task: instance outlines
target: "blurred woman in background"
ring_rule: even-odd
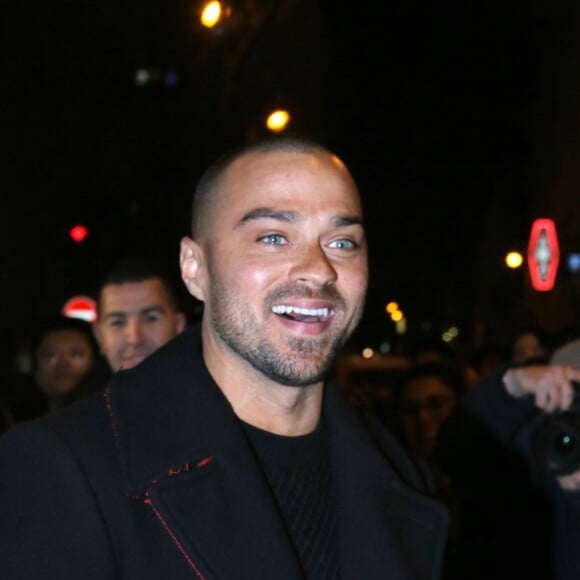
[[[72,402],[81,396],[100,387],[106,378],[104,370],[106,366],[100,354],[90,323],[77,319],[60,316],[48,322],[38,335],[34,350],[34,379],[45,398],[48,406],[48,411],[53,411]]]

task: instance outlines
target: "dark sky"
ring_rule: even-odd
[[[289,102],[296,112],[295,128],[325,140],[347,161],[362,189],[367,212],[371,250],[371,284],[368,329],[378,320],[379,306],[389,299],[398,299],[415,324],[438,314],[447,321],[469,319],[474,264],[487,207],[500,194],[518,215],[526,212],[525,181],[531,146],[525,117],[535,92],[544,23],[525,1],[479,3],[410,1],[397,4],[364,0],[354,3],[289,0],[232,2],[246,18],[214,38],[185,22],[197,5],[186,0],[133,3],[70,1],[49,3],[37,1],[9,6],[5,50],[3,123],[5,146],[2,206],[4,321],[19,334],[21,326],[61,304],[70,292],[92,292],[113,254],[144,248],[176,262],[178,239],[187,232],[190,190],[188,183],[220,149],[254,132],[260,111],[271,104]],[[142,66],[176,72],[179,81],[173,89],[160,83],[143,91],[135,87],[134,74]],[[86,223],[92,233],[82,247],[72,245],[65,232],[76,222]]]
[[[375,280],[370,299],[393,296],[414,314],[416,323],[440,315],[448,320],[465,321],[471,316],[473,286],[476,282],[478,254],[487,225],[483,219],[498,195],[510,212],[504,219],[514,221],[514,230],[518,230],[517,218],[527,215],[527,182],[532,142],[527,122],[534,96],[542,50],[541,42],[549,33],[528,2],[412,2],[393,4],[366,2],[354,14],[345,7],[340,14],[331,9],[333,58],[332,99],[342,122],[339,139],[347,157],[353,162],[364,192],[369,194],[368,207]]]

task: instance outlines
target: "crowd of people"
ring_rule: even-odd
[[[41,323],[30,344],[30,357],[32,361],[30,372],[21,374],[12,384],[5,385],[0,407],[4,420],[0,425],[0,432],[17,423],[39,417],[73,402],[77,399],[96,390],[101,390],[115,371],[131,368],[185,329],[187,322],[187,316],[176,289],[176,284],[161,265],[149,255],[127,255],[114,260],[102,281],[96,297],[98,316],[94,323],[57,312]]]
[[[98,320],[92,324],[55,313],[32,342],[33,366],[25,397],[8,397],[0,412],[0,554],[3,579],[112,579],[195,578],[320,580],[537,578],[571,580],[580,574],[579,525],[580,460],[559,471],[538,463],[533,444],[540,416],[559,414],[571,406],[580,373],[579,341],[554,346],[535,328],[521,329],[508,351],[484,346],[468,361],[460,361],[442,344],[428,343],[410,353],[395,375],[373,370],[373,385],[335,373],[342,351],[362,317],[368,278],[363,210],[357,186],[343,161],[319,143],[282,136],[236,150],[215,161],[200,178],[194,195],[191,237],[183,237],[180,254],[181,279],[192,298],[204,304],[201,323],[188,324],[187,309],[178,299],[173,281],[147,258],[125,257],[114,264],[98,291]]]
[[[521,328],[503,345],[482,345],[469,360],[458,357],[449,345],[434,338],[423,340],[405,355],[397,354],[394,365],[385,356],[382,373],[380,360],[368,361],[369,372],[341,373],[341,385],[353,403],[369,410],[380,418],[417,460],[426,462],[437,481],[438,495],[448,509],[451,518],[443,578],[572,578],[579,570],[578,565],[568,559],[579,539],[569,521],[575,517],[575,494],[563,494],[544,456],[540,459],[533,435],[546,417],[545,412],[534,406],[531,394],[512,411],[502,414],[507,397],[502,397],[502,377],[511,369],[528,369],[531,374],[542,368],[580,368],[580,331],[569,327],[561,334],[551,335],[532,324]],[[578,439],[560,452],[579,470],[580,440],[580,413],[578,419]],[[568,525],[553,524],[566,518]],[[565,531],[574,539],[561,538]],[[572,551],[564,555],[564,544]],[[554,446],[564,443],[554,440]],[[562,409],[556,408],[558,418]]]

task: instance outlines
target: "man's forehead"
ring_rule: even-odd
[[[278,207],[283,211],[306,210],[315,208],[317,203],[331,211],[331,207],[343,207],[347,214],[361,212],[360,199],[357,187],[346,168],[338,158],[325,152],[308,153],[289,151],[278,151],[263,153],[250,153],[236,160],[224,174],[216,201],[216,206],[225,209],[242,206],[246,206],[244,212],[260,207]]]
[[[160,305],[167,306],[170,302],[169,297],[166,289],[162,281],[158,278],[144,279],[146,280],[125,282],[117,284],[108,284],[103,287],[100,295],[99,306],[102,314],[109,310],[126,309],[141,309],[152,306]]]

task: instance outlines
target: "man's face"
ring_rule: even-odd
[[[182,275],[191,292],[204,301],[204,351],[210,345],[219,351],[219,357],[251,365],[265,376],[283,385],[306,386],[322,381],[331,364],[335,354],[355,328],[362,314],[367,283],[367,254],[360,202],[355,184],[339,160],[326,154],[300,154],[289,151],[265,154],[249,154],[238,160],[227,170],[199,241],[183,240],[182,252],[193,246],[201,249],[203,263],[196,275],[196,291],[188,282],[188,272],[184,269]]]
[[[132,368],[184,329],[186,323],[185,314],[176,311],[161,280],[156,277],[141,281],[107,285],[102,289],[99,302],[99,319],[96,326],[96,334],[103,354],[114,372],[123,369]]]
[[[456,396],[452,388],[438,377],[425,376],[411,381],[404,387],[401,397],[399,410],[401,415],[402,424],[407,442],[412,451],[426,457],[431,456],[437,440],[441,426],[448,418],[456,404]]]
[[[94,353],[89,338],[80,332],[73,329],[60,329],[49,333],[41,340],[36,353],[36,370],[35,375],[36,381],[46,396],[50,399],[58,398],[70,393],[78,387],[81,382],[92,369],[95,363]]]

